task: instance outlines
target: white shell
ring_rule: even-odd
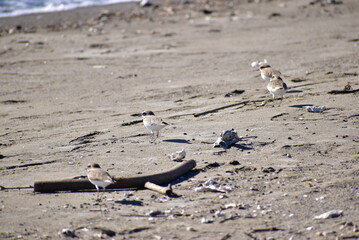
[[[182,151],[178,151],[167,155],[171,160],[176,161],[180,161],[184,159],[186,155],[186,153],[184,149],[180,150]]]
[[[265,59],[262,61],[255,61],[251,63],[251,67],[254,67],[252,68],[257,67],[257,68],[260,67],[262,65],[266,64],[267,62],[267,60]]]
[[[324,112],[322,111],[326,110],[326,107],[324,106],[306,106],[303,108],[309,112],[318,113]]]
[[[213,144],[213,148],[217,147],[228,148],[229,146],[234,144],[240,140],[240,138],[237,133],[236,130],[232,129],[230,130],[223,130],[221,134],[221,137],[217,139],[215,143]]]

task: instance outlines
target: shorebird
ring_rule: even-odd
[[[108,185],[112,184],[115,182],[111,176],[110,177],[109,173],[102,169],[101,169],[100,165],[96,163],[92,163],[87,166],[87,176],[89,181],[96,187],[98,193],[99,195],[100,189],[101,188],[103,188],[104,192]]]
[[[159,117],[155,116],[155,114],[151,111],[144,111],[146,112],[142,112],[143,122],[144,126],[149,130],[150,130],[153,135],[153,140],[151,141],[155,141],[159,136],[159,131],[167,125],[169,124],[165,122]]]
[[[288,88],[286,84],[282,79],[280,76],[278,76],[274,75],[274,76],[270,78],[270,80],[267,85],[267,87],[268,91],[272,94],[273,100],[274,100],[276,96],[280,96],[281,98],[282,99]]]
[[[259,69],[261,73],[261,76],[264,81],[269,82],[270,80],[273,76],[277,76],[281,77],[282,75],[280,71],[274,69],[269,65],[264,65],[259,68]]]

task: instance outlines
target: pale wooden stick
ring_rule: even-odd
[[[150,182],[146,182],[144,186],[144,187],[157,192],[163,194],[170,196],[175,194],[173,192],[172,190],[172,186],[170,184],[166,187],[163,187],[156,184]]]

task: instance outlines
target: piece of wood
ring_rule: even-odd
[[[193,116],[196,117],[197,117],[209,114],[209,113],[213,113],[218,111],[221,110],[232,107],[242,105],[244,106],[250,103],[261,102],[263,102],[263,100],[258,99],[256,100],[248,100],[231,104],[223,106],[206,111],[198,113],[194,113]]]
[[[166,187],[163,187],[156,184],[150,182],[146,182],[144,186],[144,187],[157,192],[162,194],[170,196],[174,195],[173,190],[172,192],[172,187],[170,184]]]
[[[334,90],[327,92],[330,94],[349,94],[359,92],[359,89],[355,89],[353,90]]]
[[[163,185],[167,184],[181,176],[185,174],[196,166],[196,162],[193,160],[189,160],[181,163],[172,169],[162,173],[132,177],[128,177],[118,178],[114,177],[115,183],[110,185],[105,188],[108,189],[115,189],[138,188],[144,188],[145,183],[148,182],[154,183],[159,185]],[[42,181],[38,181],[34,183],[34,192],[47,193],[63,191],[74,191],[95,190],[95,186],[90,183],[87,178],[83,179],[66,179],[62,180]]]

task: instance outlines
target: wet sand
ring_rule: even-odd
[[[344,0],[342,4],[329,4],[325,1],[275,1],[233,1],[189,1],[185,3],[158,1],[153,7],[141,8],[135,4],[121,4],[62,12],[0,19],[0,84],[1,127],[0,144],[1,198],[0,239],[57,239],[64,238],[63,229],[82,239],[104,238],[127,239],[358,239],[359,210],[358,119],[358,93],[328,94],[333,90],[342,90],[348,81],[354,90],[359,89],[359,5],[356,0]],[[149,190],[119,190],[106,192],[101,203],[96,202],[96,192],[65,192],[50,194],[33,193],[34,181],[65,179],[86,175],[87,163],[97,162],[113,176],[121,177],[160,173],[178,165],[165,155],[183,149],[187,152],[186,159],[196,160],[197,167],[174,183],[173,189],[180,197],[168,197]],[[282,101],[265,101],[272,99],[257,69],[251,67],[251,62],[265,59],[284,74],[289,90]],[[123,124],[142,119],[137,114],[150,109],[169,123],[155,143],[151,145],[149,131],[140,123],[128,125]],[[234,128],[242,140],[229,149],[211,148],[222,131]],[[209,179],[228,187],[226,192],[197,191]],[[342,210],[341,215],[326,219],[314,219],[319,215],[331,210]],[[309,113],[302,106],[326,106],[323,113]],[[195,118],[195,114],[216,109],[221,109]],[[236,90],[245,90],[240,94],[228,94]]]

